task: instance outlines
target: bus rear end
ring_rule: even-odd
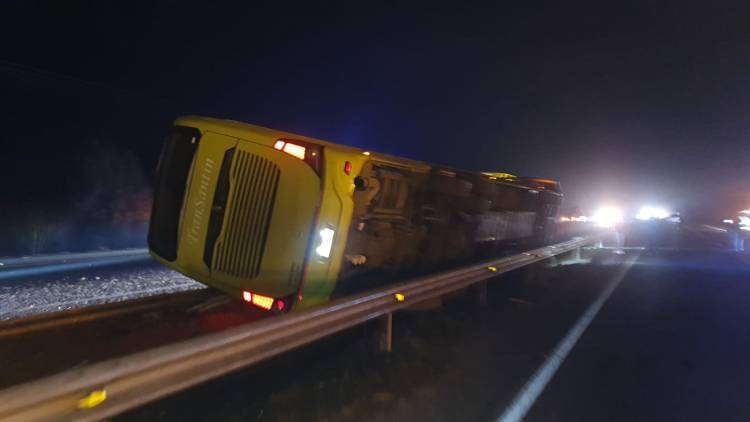
[[[287,309],[298,290],[304,273],[306,258],[321,196],[322,147],[308,142],[280,139],[263,132],[239,134],[230,130],[222,130],[222,126],[211,119],[185,118],[179,120],[165,141],[158,169],[148,242],[152,255],[162,263],[188,276],[267,310],[281,311]]]

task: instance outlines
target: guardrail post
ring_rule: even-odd
[[[390,312],[380,317],[380,351],[387,352],[392,352],[392,313]]]
[[[476,304],[479,306],[487,306],[487,280],[476,283]]]
[[[560,260],[556,257],[558,256],[550,256],[545,262],[547,267],[556,267],[560,265]]]
[[[578,262],[581,261],[581,247],[578,247],[574,249],[572,255],[572,261]]]

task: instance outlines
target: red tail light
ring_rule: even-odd
[[[344,170],[345,174],[349,175],[350,174],[352,169],[352,165],[351,162],[347,161],[346,161],[344,166]]]
[[[264,310],[269,311],[273,309],[274,311],[279,312],[284,311],[286,307],[285,301],[281,299],[275,299],[271,297],[248,291],[242,291],[242,297],[245,302],[247,302]]]

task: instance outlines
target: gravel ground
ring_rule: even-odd
[[[48,274],[0,282],[0,319],[8,319],[46,312],[60,311],[68,309],[118,301],[165,293],[172,293],[187,290],[204,288],[204,286],[147,258],[140,261],[96,268],[89,268],[67,272]]]

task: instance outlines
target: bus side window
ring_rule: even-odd
[[[378,173],[378,178],[381,182],[381,190],[375,202],[376,207],[373,211],[377,213],[396,214],[400,214],[406,206],[409,194],[408,184],[404,176],[398,172],[380,170]]]

